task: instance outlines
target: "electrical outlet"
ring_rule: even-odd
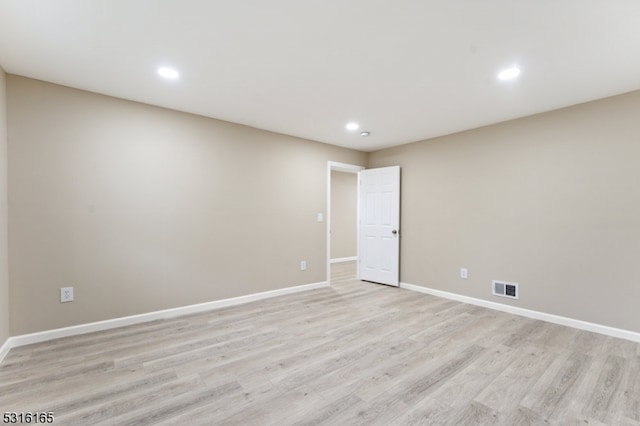
[[[468,272],[467,268],[460,268],[460,278],[465,279],[469,278],[468,277]]]
[[[300,262],[300,270],[303,271],[307,269],[307,264],[305,260],[304,260]]]
[[[63,303],[68,302],[72,302],[74,299],[74,288],[72,287],[63,287],[65,288],[60,288],[60,302]]]

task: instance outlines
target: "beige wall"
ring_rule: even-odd
[[[408,283],[639,332],[640,279],[636,273],[640,251],[640,91],[488,127],[372,153],[369,166],[402,165],[402,205],[401,280]],[[520,283],[520,301],[514,301],[493,297],[490,290],[492,278]],[[459,267],[468,267],[469,279],[459,279]]]
[[[2,68],[0,68],[0,345],[1,347],[9,336],[9,298],[7,238],[7,217],[8,213],[7,208],[7,135],[6,92],[6,75]]]
[[[0,275],[0,345],[9,334],[20,334],[325,280],[325,224],[316,222],[316,213],[325,212],[327,160],[366,165],[367,154],[205,118],[121,100],[9,75],[7,79],[8,101],[10,290],[5,275]],[[640,246],[640,152],[639,91],[630,94],[370,154],[369,167],[402,165],[402,281],[464,295],[640,332],[637,302],[640,298],[640,283],[634,273]],[[522,299],[513,302],[490,295],[491,278],[519,282]],[[0,200],[2,206],[6,156],[4,152],[4,74],[0,72]],[[0,214],[0,264],[6,257],[6,214]],[[59,287],[75,286],[76,302],[59,304]],[[459,267],[469,268],[469,280],[459,279]],[[299,260],[307,260],[308,271],[299,271]],[[10,306],[10,331],[5,311]]]
[[[326,213],[327,160],[364,165],[368,154],[191,115],[8,75],[9,186],[11,334],[21,334],[321,281],[326,279],[326,224],[316,222],[317,212]],[[75,286],[75,302],[59,304],[59,287]],[[307,260],[308,270],[300,271],[300,260]]]
[[[331,259],[354,257],[357,255],[357,224],[356,220],[357,210],[357,174],[337,171],[331,171]]]

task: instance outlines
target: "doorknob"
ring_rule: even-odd
[[[393,231],[392,229],[392,234],[396,235],[398,232],[398,231],[394,229]]]

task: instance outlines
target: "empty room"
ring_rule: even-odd
[[[577,425],[640,425],[640,280],[635,274],[640,252],[640,3],[634,0],[486,1],[249,1],[159,0],[0,0],[0,414],[3,424],[120,425]]]

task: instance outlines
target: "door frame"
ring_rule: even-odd
[[[331,161],[327,161],[327,178],[326,227],[326,280],[329,284],[331,281],[331,231],[331,172],[336,171],[356,174],[360,171],[365,169],[365,167],[356,165]],[[359,217],[359,201],[358,204],[356,218],[353,219],[357,222],[357,218]],[[359,255],[359,241],[357,241],[357,255]],[[357,225],[359,229],[359,224],[357,224]]]

